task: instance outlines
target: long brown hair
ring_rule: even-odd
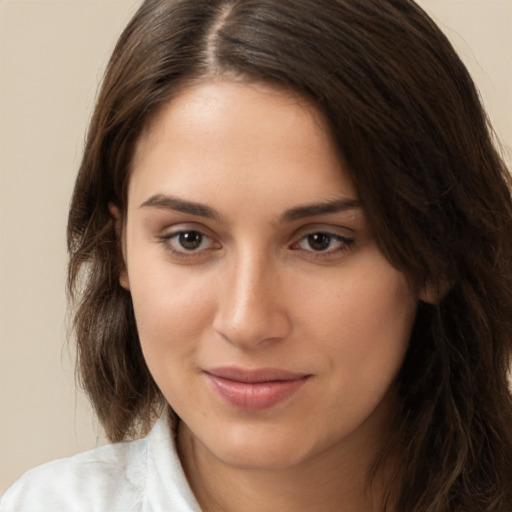
[[[118,285],[122,262],[114,221],[108,211],[109,201],[125,211],[131,158],[135,142],[150,114],[195,80],[216,75],[268,82],[293,89],[315,103],[324,113],[365,208],[379,247],[393,265],[404,272],[414,284],[436,290],[439,299],[432,304],[420,303],[410,346],[398,379],[394,435],[373,469],[382,468],[391,453],[397,461],[395,508],[399,512],[512,511],[512,403],[508,380],[512,347],[512,207],[510,177],[493,144],[492,134],[473,82],[445,36],[412,0],[146,0],[120,37],[109,64],[91,124],[71,205],[68,225],[69,289],[74,306],[74,329],[78,343],[78,374],[110,439],[117,441],[144,434],[165,402],[143,360],[130,295]]]

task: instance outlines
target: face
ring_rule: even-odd
[[[126,268],[120,283],[131,292],[143,353],[156,383],[182,421],[180,428],[213,457],[235,467],[280,468],[301,464],[327,453],[344,453],[352,446],[378,442],[384,427],[389,392],[404,357],[416,311],[416,297],[403,274],[390,265],[376,246],[355,189],[347,175],[321,115],[311,105],[289,92],[262,85],[218,81],[192,86],[161,109],[146,128],[136,146],[123,236]]]

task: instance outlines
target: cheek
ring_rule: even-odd
[[[204,334],[205,328],[211,321],[214,308],[211,294],[200,278],[190,273],[189,269],[172,266],[165,262],[152,261],[150,265],[144,265],[141,259],[137,265],[129,268],[130,286],[139,336],[143,352],[148,365],[157,380],[159,369],[175,365],[178,360],[185,360],[192,356]]]
[[[211,312],[209,299],[199,287],[195,286],[193,280],[185,283],[176,275],[165,279],[159,273],[152,280],[151,273],[138,282],[132,284],[132,292],[135,314],[143,356],[155,382],[175,411],[187,410],[187,403],[195,403],[194,386],[197,379],[197,357],[205,332],[205,327],[210,322]]]
[[[311,303],[311,329],[316,331],[316,336],[312,336],[331,357],[331,366],[336,367],[341,378],[345,376],[358,382],[376,382],[376,377],[380,375],[385,383],[393,378],[400,366],[408,346],[410,335],[416,312],[416,300],[404,276],[388,264],[386,260],[377,259],[375,264],[361,266],[361,272],[356,271],[346,274],[344,278],[332,283],[320,300]]]

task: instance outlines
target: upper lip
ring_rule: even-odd
[[[293,372],[287,370],[276,368],[246,368],[227,366],[229,367],[216,367],[205,370],[205,373],[217,377],[245,383],[256,383],[276,381],[297,380],[308,376],[309,374]]]

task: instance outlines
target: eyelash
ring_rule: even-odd
[[[353,247],[355,239],[330,232],[321,230],[311,231],[304,235],[296,242],[289,246],[290,250],[297,251],[303,250],[308,253],[308,257],[318,259],[329,260],[340,256]],[[218,249],[222,246],[209,236],[197,229],[186,229],[160,236],[159,240],[170,254],[175,257],[191,259],[205,257],[207,252]],[[333,241],[338,243],[336,249],[316,250],[312,249],[310,250],[304,249],[300,246],[305,240],[309,245],[312,241],[311,238],[319,235],[326,237],[329,245],[331,245]],[[179,237],[192,234],[201,236],[199,246],[200,247],[189,250],[185,248],[178,249],[172,246],[175,243],[181,243],[173,240],[179,240]],[[210,241],[209,247],[201,249],[201,245],[208,240]]]

